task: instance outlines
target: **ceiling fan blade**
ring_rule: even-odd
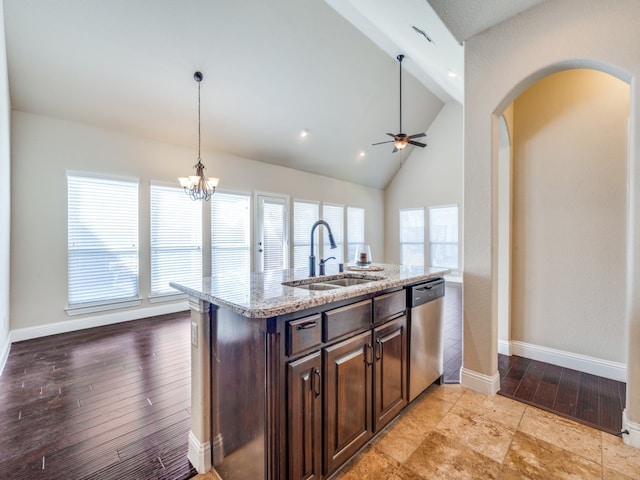
[[[426,144],[419,142],[410,140],[408,143],[417,146],[422,147],[426,147]]]
[[[416,133],[418,134],[414,134],[407,137],[410,139],[418,138],[422,137],[425,137],[426,135],[426,133]]]
[[[392,152],[392,153],[396,153],[398,150],[394,145],[394,148]]]
[[[394,134],[390,133],[386,133],[387,135],[395,138],[397,136]]]
[[[388,141],[373,143],[372,146],[374,145],[378,145],[382,144],[391,143],[395,141],[393,140],[389,140],[391,141]]]

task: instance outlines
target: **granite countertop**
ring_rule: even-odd
[[[293,286],[282,285],[283,281],[298,284],[309,283],[308,272],[304,270],[277,270],[260,273],[215,276],[204,278],[199,283],[169,283],[173,288],[197,298],[227,309],[249,318],[268,318],[380,291],[395,287],[413,284],[448,273],[448,269],[433,269],[426,267],[404,266],[385,264],[375,264],[376,271],[354,271],[346,270],[342,274],[330,268],[324,277],[315,278],[333,279],[346,276],[363,278],[374,277],[377,281],[329,290],[310,290]]]

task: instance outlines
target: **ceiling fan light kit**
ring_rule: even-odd
[[[204,173],[205,167],[201,160],[201,132],[200,109],[200,83],[203,79],[203,74],[198,71],[194,73],[194,79],[198,84],[198,152],[197,163],[194,167],[196,171],[196,175],[192,175],[187,177],[179,177],[179,181],[185,192],[193,200],[203,200],[208,201],[214,193],[220,178],[212,177],[206,178]]]
[[[417,138],[425,137],[426,133],[417,133],[412,135],[408,135],[402,132],[402,62],[404,58],[404,54],[401,54],[396,57],[399,63],[399,133],[395,134],[386,132],[387,135],[393,137],[393,140],[381,142],[371,144],[373,145],[377,145],[389,143],[393,143],[394,147],[392,153],[402,150],[409,144],[423,148],[426,147],[426,144],[413,140]]]

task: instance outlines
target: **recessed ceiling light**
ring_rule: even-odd
[[[454,70],[450,69],[448,71],[448,77],[452,79],[458,77],[458,75]]]
[[[306,128],[304,129],[300,132],[300,137],[304,137],[303,138],[309,135],[309,130]]]
[[[359,152],[359,157],[362,158],[366,156],[366,151],[363,150]]]

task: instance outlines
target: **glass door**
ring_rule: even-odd
[[[255,258],[256,272],[261,272],[276,269],[288,269],[288,197],[270,194],[256,194],[257,205],[256,212],[256,254]]]

